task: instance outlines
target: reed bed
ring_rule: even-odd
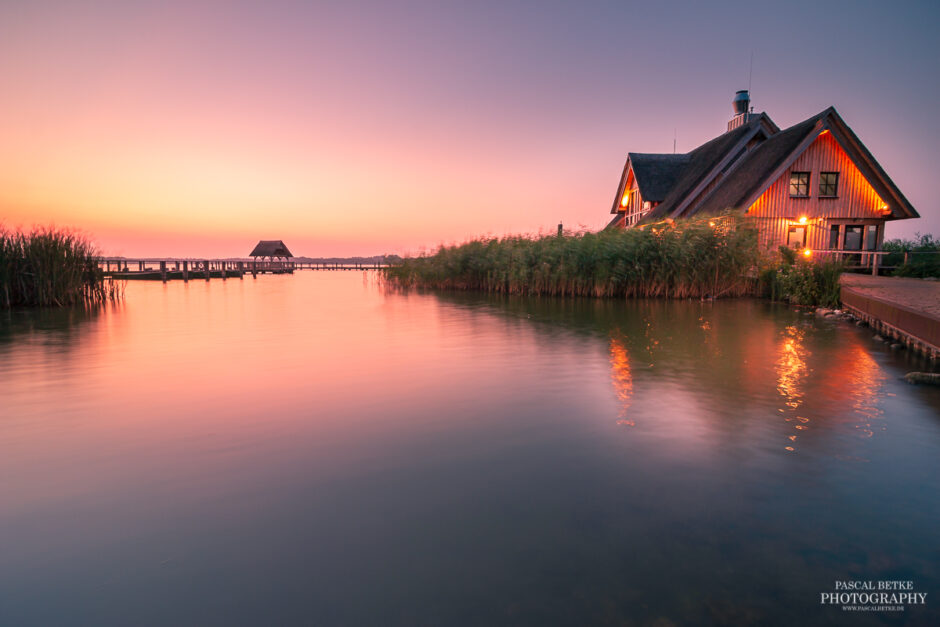
[[[5,308],[24,306],[64,306],[97,304],[122,298],[122,290],[113,280],[105,279],[97,263],[97,252],[87,239],[69,230],[50,228],[35,228],[30,232],[12,231],[0,227],[0,307]]]
[[[442,246],[434,254],[404,259],[385,270],[385,278],[391,284],[406,287],[485,291],[498,293],[565,296],[693,298],[740,296],[759,293],[757,268],[761,259],[756,229],[739,215],[728,214],[724,216],[653,224],[641,229],[613,229],[595,233],[587,232],[545,236],[516,236],[476,239],[456,246]]]

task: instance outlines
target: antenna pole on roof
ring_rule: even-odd
[[[673,154],[677,153],[676,152],[676,142],[677,134],[677,130],[674,126],[674,139]]]
[[[752,49],[750,56],[749,72],[748,83],[748,93],[749,97],[753,100],[751,93],[752,69],[753,71],[753,60],[754,54]]]

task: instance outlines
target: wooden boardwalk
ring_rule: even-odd
[[[160,280],[165,282],[169,280],[208,280],[212,278],[243,278],[246,274],[255,277],[259,274],[291,274],[299,270],[338,271],[358,271],[377,270],[388,266],[386,264],[371,262],[354,262],[350,263],[297,261],[266,261],[219,259],[129,258],[101,258],[98,262],[99,267],[106,276],[121,280]]]
[[[844,308],[868,323],[883,335],[893,338],[911,348],[922,351],[932,359],[940,359],[940,281],[898,277],[882,277],[846,273],[842,277],[841,295]]]

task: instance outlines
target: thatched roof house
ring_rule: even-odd
[[[725,133],[686,154],[629,153],[611,209],[614,216],[607,228],[627,228],[664,220],[719,213],[728,209],[739,210],[757,223],[763,246],[783,245],[821,250],[880,250],[886,221],[919,217],[916,211],[847,124],[832,107],[796,125],[781,130],[766,114],[751,112],[748,92],[740,91],[733,100],[734,115]]]
[[[282,240],[261,240],[255,247],[249,256],[253,257],[270,258],[291,258],[293,256]]]

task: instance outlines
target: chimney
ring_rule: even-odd
[[[727,132],[733,130],[748,122],[753,114],[749,113],[750,98],[748,90],[738,90],[734,97],[732,103],[734,115],[727,125]]]

